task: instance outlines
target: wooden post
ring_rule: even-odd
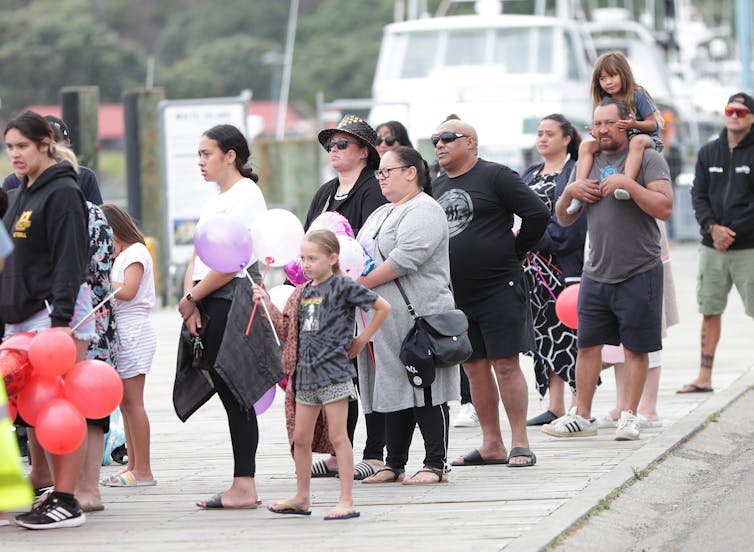
[[[98,131],[99,91],[98,86],[73,86],[62,88],[60,94],[61,99],[62,117],[69,129],[72,146],[81,164],[92,169],[96,172],[98,167],[99,136]]]
[[[165,97],[163,88],[126,90],[123,96],[125,124],[126,166],[128,210],[132,217],[139,223],[144,235],[155,241],[155,271],[157,275],[157,295],[166,301],[166,283],[168,278],[166,253],[165,201],[161,175],[162,166],[160,155],[160,133],[158,104]]]

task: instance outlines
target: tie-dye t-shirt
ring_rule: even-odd
[[[296,389],[301,390],[317,389],[325,386],[350,380],[356,377],[356,369],[347,354],[354,336],[355,306],[365,311],[370,309],[378,297],[375,293],[345,276],[334,275],[319,285],[309,284],[300,298],[298,356],[295,378]]]

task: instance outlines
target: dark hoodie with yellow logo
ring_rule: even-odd
[[[52,327],[67,327],[71,320],[78,291],[85,278],[88,256],[87,212],[84,198],[76,182],[76,173],[70,163],[64,162],[53,165],[44,171],[28,189],[25,182],[15,194],[2,221],[14,243],[14,251],[8,258],[0,278],[0,319],[5,323],[20,323],[42,310],[50,306]]]

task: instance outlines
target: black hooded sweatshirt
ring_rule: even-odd
[[[84,281],[88,262],[88,246],[87,211],[84,198],[77,184],[75,171],[68,162],[54,164],[41,173],[31,187],[26,187],[26,178],[3,218],[3,222],[14,243],[14,251],[8,258],[0,278],[0,319],[5,323],[20,323],[46,307],[46,300],[52,310],[50,315],[53,327],[67,327],[72,318],[79,288]]]

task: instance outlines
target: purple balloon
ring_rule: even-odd
[[[266,411],[273,403],[276,392],[276,385],[273,385],[254,405],[255,414],[260,415]]]
[[[195,250],[200,259],[213,270],[225,273],[234,273],[244,268],[250,261],[252,254],[252,239],[249,231],[241,222],[228,216],[216,216],[205,220],[197,227],[194,239]]]
[[[304,283],[308,280],[305,275],[302,266],[300,257],[297,258],[284,266],[284,271],[290,282],[296,286]]]

